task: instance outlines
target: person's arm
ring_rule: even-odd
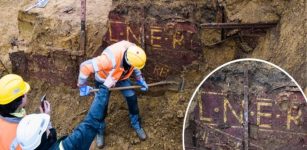
[[[81,62],[80,69],[78,79],[78,85],[79,87],[85,85],[86,85],[87,79],[90,75],[90,74],[94,73],[94,68],[92,63],[92,59],[85,61],[82,63]]]
[[[135,68],[134,67],[133,72],[134,76],[136,80],[139,80],[143,78],[142,75],[142,73],[139,69]]]
[[[134,68],[133,72],[135,76],[136,81],[138,85],[142,86],[141,90],[143,91],[147,91],[148,90],[148,86],[145,80],[142,75],[142,72],[138,69]]]
[[[91,59],[86,61],[82,63],[81,62],[80,69],[78,79],[78,84],[77,84],[80,90],[80,96],[86,96],[90,94],[90,90],[94,88],[91,88],[93,87],[87,86],[87,79],[90,75],[90,74],[94,73],[95,69],[93,63],[93,59]]]
[[[62,145],[65,150],[78,149],[82,150],[89,149],[89,148],[97,133],[100,128],[101,123],[103,120],[103,113],[102,113],[106,108],[106,103],[109,92],[108,88],[107,87],[103,87],[99,89],[99,90],[96,94],[96,96],[84,120],[80,123],[78,127],[74,129],[73,133],[72,133],[60,143],[61,147]]]
[[[43,102],[44,108],[42,108],[42,106],[39,107],[40,113],[44,113],[50,115],[51,115],[51,106],[49,101],[45,100]],[[48,125],[48,127],[46,131],[47,133],[47,138],[49,135],[50,131],[49,130],[53,128],[52,125],[51,119]]]
[[[117,81],[114,77],[115,68],[114,70],[113,68],[109,73],[104,83],[103,82],[104,86],[107,86],[105,87],[110,88],[115,85]]]

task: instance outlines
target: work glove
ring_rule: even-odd
[[[80,96],[86,96],[90,94],[90,90],[94,89],[90,86],[82,86],[79,88],[80,92]]]
[[[148,86],[146,82],[142,77],[141,79],[137,80],[137,82],[136,83],[141,86],[143,87],[139,88],[142,90],[140,91],[147,91],[148,90]]]

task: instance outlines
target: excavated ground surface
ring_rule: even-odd
[[[110,44],[110,39],[105,39],[110,27],[108,16],[111,9],[116,14],[124,15],[128,21],[134,21],[137,30],[145,17],[147,27],[145,32],[149,37],[152,30],[151,25],[161,25],[184,22],[190,25],[187,31],[193,31],[193,39],[200,43],[196,49],[192,49],[187,45],[182,45],[180,51],[187,56],[193,52],[192,59],[184,61],[183,68],[178,62],[186,57],[166,57],[167,55],[156,57],[151,57],[148,66],[145,70],[148,78],[154,80],[164,79],[167,74],[161,77],[150,72],[154,63],[161,61],[165,64],[171,66],[170,77],[184,76],[186,85],[183,93],[177,93],[155,88],[149,93],[138,93],[143,125],[149,137],[148,141],[140,142],[129,125],[128,114],[126,104],[122,96],[115,91],[110,99],[106,142],[108,149],[181,149],[181,132],[184,113],[191,95],[198,84],[206,75],[216,67],[224,63],[238,58],[251,57],[260,58],[271,61],[280,66],[290,73],[306,91],[306,46],[304,42],[306,35],[306,28],[304,28],[304,12],[306,5],[303,0],[296,1],[234,0],[220,1],[225,10],[227,22],[239,21],[248,23],[259,22],[278,22],[277,26],[270,29],[256,38],[231,38],[219,44],[211,45],[220,41],[220,30],[200,29],[199,24],[205,22],[220,22],[218,15],[218,5],[216,0],[208,1],[189,1],[183,0],[174,2],[166,0],[146,1],[102,1],[96,0],[87,2],[87,41],[86,54],[79,49],[79,40],[80,24],[79,20],[80,4],[72,0],[61,1],[57,0],[50,1],[44,9],[34,9],[27,13],[22,10],[35,2],[34,0],[18,1],[20,0],[0,1],[2,11],[0,13],[0,59],[8,70],[21,74],[29,80],[32,87],[29,97],[29,103],[27,107],[30,112],[34,112],[42,95],[46,92],[53,109],[52,117],[53,123],[61,136],[70,133],[77,124],[83,119],[94,96],[83,98],[78,97],[78,90],[74,89],[79,65],[83,60],[101,53],[101,47],[106,47],[105,43]],[[171,42],[161,42],[169,49],[166,53],[172,56],[177,56],[176,48],[170,49]],[[145,35],[146,48],[151,56],[156,53],[152,50],[154,46],[147,42]],[[172,37],[173,29],[165,29],[165,34]],[[4,67],[0,63],[0,76],[6,74]],[[237,30],[228,31],[229,35],[237,33]],[[139,12],[141,8],[145,8],[145,15]],[[164,73],[161,69],[160,75]],[[180,33],[176,38],[180,38]]]
[[[139,104],[143,126],[149,137],[145,142],[140,142],[133,130],[130,126],[127,107],[123,97],[118,92],[112,92],[109,105],[108,116],[106,120],[107,124],[106,133],[106,137],[107,149],[170,149],[174,148],[179,149],[181,148],[181,138],[180,133],[181,133],[185,107],[186,106],[192,91],[187,89],[182,93],[167,92],[158,96],[154,96],[138,93],[139,97]],[[57,86],[51,86],[44,82],[33,81],[29,83],[33,86],[29,97],[32,99],[29,99],[29,112],[32,112],[36,110],[35,106],[39,106],[39,98],[43,93],[47,93],[47,96],[51,103],[53,109],[52,118],[54,127],[58,130],[59,136],[62,136],[71,132],[76,125],[83,119],[93,99],[93,96],[85,98],[80,98],[78,95],[78,90],[69,89],[65,87]],[[153,89],[161,93],[165,92],[158,89]],[[193,89],[190,85],[185,87],[188,88]]]

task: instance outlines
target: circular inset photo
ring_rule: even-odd
[[[254,59],[240,59],[223,65],[216,69],[205,78],[197,88],[192,97],[186,113],[183,130],[183,147],[185,150],[204,149],[253,149],[268,150],[279,149],[290,150],[300,150],[307,149],[307,112],[306,97],[297,82],[287,73],[279,67],[271,63],[262,60]]]

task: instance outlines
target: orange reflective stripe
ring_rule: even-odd
[[[116,69],[113,73],[113,75],[112,75],[115,80],[119,80],[124,70],[123,68],[118,68],[120,69]]]
[[[108,72],[113,68],[109,61],[108,60],[107,56],[103,55],[102,55],[100,56],[99,56],[94,59],[98,69],[98,73],[99,71],[101,75],[102,72],[104,76],[108,76],[109,73]]]
[[[97,73],[100,78],[105,79],[106,79],[107,75],[103,72],[101,71]]]
[[[17,125],[19,124],[15,123],[11,123],[6,121],[1,118],[0,119],[0,149],[3,150],[8,150],[10,149],[10,145],[11,145],[16,136]],[[18,145],[17,150],[21,150],[20,145],[19,147]]]
[[[106,77],[104,78],[102,78],[97,72],[95,75],[95,80],[102,83],[104,82]]]
[[[88,76],[92,73],[94,72],[93,66],[90,64],[85,64],[81,66],[80,70],[84,75]]]

